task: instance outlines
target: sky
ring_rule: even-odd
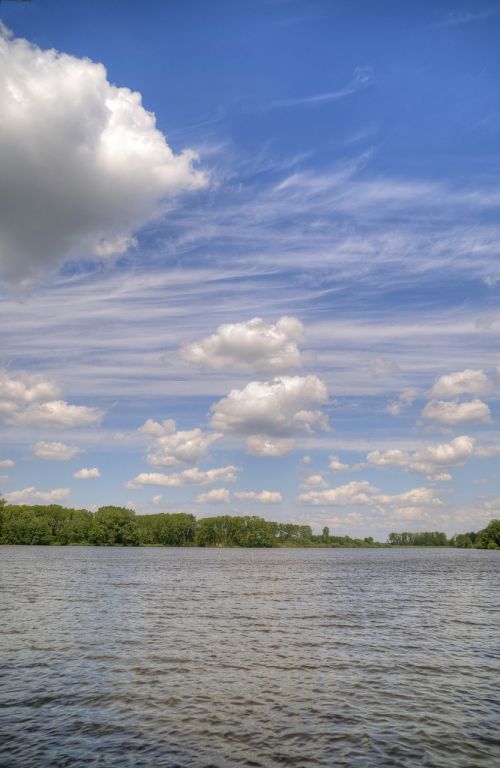
[[[0,494],[11,503],[55,503],[92,509],[108,504],[128,506],[138,513],[189,511],[199,516],[247,514],[329,528],[331,533],[384,538],[392,530],[476,531],[500,513],[500,280],[499,55],[500,5],[492,1],[415,3],[319,0],[177,0],[145,2],[82,0],[0,2],[0,171]]]

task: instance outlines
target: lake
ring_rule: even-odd
[[[499,636],[500,552],[446,549],[134,549],[0,546],[1,667],[0,672],[0,765],[4,768],[119,766],[162,768],[258,766],[403,767],[489,768],[500,763]]]

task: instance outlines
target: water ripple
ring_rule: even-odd
[[[498,638],[499,553],[462,550],[229,550],[2,547],[0,551],[0,604],[2,619],[0,638],[0,763],[3,768],[78,768],[82,767],[215,768],[293,766],[364,768],[378,767],[489,768],[500,763],[498,675],[500,658]]]

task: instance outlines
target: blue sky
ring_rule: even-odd
[[[391,530],[441,529],[451,532],[478,528],[500,511],[498,403],[500,393],[499,128],[500,11],[496,3],[291,2],[2,2],[0,93],[6,117],[0,130],[0,340],[0,491],[11,502],[53,501],[76,506],[128,504],[138,512],[189,510],[197,514],[253,514],[382,538]]]

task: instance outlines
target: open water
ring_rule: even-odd
[[[427,766],[453,768],[490,768],[500,765],[499,644],[498,608],[500,552],[435,549],[336,550],[140,549],[27,547],[0,547],[0,765],[4,768],[126,766],[131,768],[321,766],[358,768]]]

